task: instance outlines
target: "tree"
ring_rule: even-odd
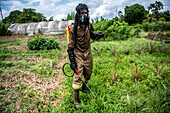
[[[18,21],[18,17],[21,13],[21,11],[17,10],[10,12],[9,16],[7,16],[4,20],[5,23],[11,23],[12,24],[17,22]]]
[[[50,17],[49,21],[53,21],[53,17],[54,16]]]
[[[5,23],[11,23],[9,24],[16,23],[26,23],[35,22],[46,21],[46,17],[42,15],[44,14],[40,13],[36,13],[36,10],[34,9],[29,8],[27,9],[24,8],[23,11],[16,10],[11,12],[10,12],[9,16],[8,16],[4,19]]]
[[[163,10],[163,4],[161,2],[157,1],[154,3],[149,5],[151,6],[148,6],[148,11],[152,10],[151,11],[154,18],[155,17],[158,21],[158,18],[160,17],[160,13],[159,12],[162,8]]]
[[[0,22],[0,29],[1,33],[0,31],[0,36],[10,36],[12,34],[11,31],[8,30],[9,24],[4,24],[1,20]]]
[[[122,14],[123,15],[122,11],[120,11],[119,10],[118,15],[121,19]]]
[[[170,21],[170,11],[168,9],[166,12],[165,10],[162,14],[161,12],[161,17],[163,17],[167,20],[165,21]]]
[[[144,6],[137,4],[135,4],[131,6],[126,6],[125,9],[125,21],[129,23],[130,24],[137,23],[141,23],[144,18],[145,20],[147,13],[147,12],[144,7]]]
[[[70,12],[67,16],[67,17],[62,19],[62,21],[73,20],[75,19],[75,12]]]
[[[120,11],[119,10],[118,15],[121,20],[123,20],[123,15],[122,11]]]

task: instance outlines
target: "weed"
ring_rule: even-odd
[[[165,43],[165,41],[161,41],[161,52],[164,53],[165,53],[165,51],[167,47]]]
[[[148,43],[148,51],[151,55],[154,51],[154,49],[156,42],[152,43],[150,40]]]
[[[116,54],[116,52],[118,48],[117,46],[116,48],[114,44],[114,47],[110,46],[111,52],[114,57]]]
[[[142,45],[138,44],[137,43],[136,50],[136,51],[139,55],[141,53],[142,49]]]
[[[130,51],[129,48],[125,47],[124,49],[124,53],[127,55],[129,55]]]
[[[116,60],[115,67],[116,67],[119,60],[120,55],[119,55]]]
[[[155,63],[155,72],[154,70],[154,69],[153,69],[149,67],[146,68],[148,68],[153,72],[154,72],[156,76],[160,76],[162,73],[161,72],[163,69],[165,65],[164,65],[159,69],[158,63],[156,61]]]
[[[132,64],[131,64],[133,71],[134,75],[133,76],[135,79],[135,81],[138,81],[140,76],[142,76],[140,74],[145,68],[145,67],[140,71],[138,70],[138,66],[136,66],[136,72],[135,70]]]
[[[106,73],[110,76],[112,80],[112,85],[116,80],[117,78],[121,76],[121,75],[116,76],[117,72],[117,70],[116,70],[113,75],[112,75],[107,72]]]

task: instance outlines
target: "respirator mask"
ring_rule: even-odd
[[[80,18],[80,20],[83,24],[83,22],[88,22],[90,18],[88,14],[84,13]],[[82,13],[81,12],[81,14],[82,14]]]

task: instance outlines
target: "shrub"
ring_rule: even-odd
[[[145,32],[152,31],[153,27],[153,25],[147,22],[145,23],[144,24],[143,22],[142,27]]]
[[[95,32],[104,31],[105,34],[104,39],[107,37],[110,37],[114,39],[115,40],[124,40],[131,37],[131,33],[130,32],[132,28],[132,27],[129,26],[128,23],[127,23],[123,21],[124,22],[117,21],[114,19],[110,20],[106,20],[98,21],[97,22],[93,24],[94,30]]]
[[[115,40],[123,40],[127,39],[131,37],[131,33],[130,32],[132,28],[128,25],[129,24],[125,22],[119,23],[121,22],[117,21],[112,24],[114,25],[112,25],[105,30],[105,37],[109,37],[108,36],[113,38]]]
[[[10,24],[5,24],[1,22],[0,23],[0,36],[8,36],[12,35],[11,31],[8,30],[8,26],[9,28]]]
[[[161,17],[157,20],[160,21],[165,21],[167,20],[163,17]]]
[[[43,50],[47,49],[47,50],[51,49],[55,49],[60,47],[59,46],[58,42],[54,39],[47,39],[44,37],[38,36],[36,37],[35,38],[35,39],[27,43],[28,49],[31,50]]]
[[[165,23],[161,22],[155,22],[154,24],[153,31],[162,31],[166,29],[164,29],[165,27]]]
[[[170,30],[170,22],[166,22],[165,25],[164,30]]]
[[[170,32],[167,32],[165,35],[168,37],[170,37]]]

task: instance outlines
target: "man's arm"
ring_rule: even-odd
[[[90,38],[94,40],[99,40],[99,39],[104,37],[104,32],[101,31],[97,33],[94,33],[94,29],[91,23],[90,24],[91,29],[90,34]]]
[[[68,49],[67,50],[70,62],[70,65],[71,69],[75,71],[75,68],[77,68],[77,64],[76,64],[74,51],[75,43],[75,38],[74,29],[74,25],[72,25],[70,31],[69,32],[69,36]]]

